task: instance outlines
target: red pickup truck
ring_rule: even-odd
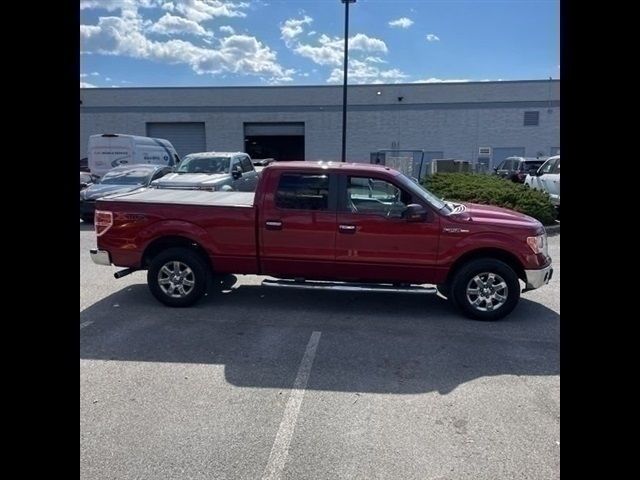
[[[114,275],[118,278],[137,270],[146,269],[149,288],[158,301],[173,307],[190,306],[204,295],[211,274],[259,274],[278,278],[264,281],[264,285],[283,287],[440,293],[470,318],[495,321],[511,312],[519,300],[522,280],[527,291],[548,283],[553,273],[545,229],[540,222],[526,215],[494,206],[446,203],[400,172],[382,166],[327,162],[282,162],[265,167],[255,193],[145,189],[98,200],[95,215],[97,249],[90,251],[96,264],[127,267]]]

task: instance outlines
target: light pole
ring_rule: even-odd
[[[343,85],[342,133],[342,149],[341,162],[346,162],[346,141],[347,103],[347,82],[348,60],[348,38],[349,16],[349,4],[357,2],[355,0],[340,0],[345,6],[345,22],[344,45],[344,62]]]

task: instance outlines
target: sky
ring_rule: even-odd
[[[81,0],[80,51],[81,56],[80,87],[215,86],[312,85],[341,84],[343,79],[344,5],[338,0]],[[559,0],[358,0],[349,7],[349,84],[518,80],[560,78]]]

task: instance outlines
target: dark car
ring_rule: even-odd
[[[494,168],[495,174],[501,177],[517,183],[524,183],[527,174],[535,172],[546,160],[546,158],[509,157],[504,160],[496,167]]]
[[[100,198],[109,195],[120,193],[126,193],[147,186],[153,181],[173,171],[171,167],[159,165],[135,164],[136,165],[119,166],[109,171],[100,179],[95,183],[80,191],[80,218],[89,223],[93,222],[95,207],[95,201]]]

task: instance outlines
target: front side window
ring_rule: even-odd
[[[347,206],[352,213],[381,215],[386,217],[401,218],[404,211],[409,203],[411,203],[411,195],[392,184],[386,181],[369,177],[360,177],[352,176],[348,177],[347,190]]]
[[[543,174],[547,174],[551,173],[556,163],[556,159],[550,159],[546,162],[545,162],[541,168],[541,173]]]
[[[286,209],[309,210],[328,210],[329,186],[329,179],[328,175],[316,174],[282,174],[276,191],[275,200],[276,207]]]
[[[560,158],[558,158],[551,172],[551,173],[556,174],[560,174]]]
[[[249,172],[254,171],[254,168],[250,158],[245,156],[241,158],[241,163],[243,172]]]
[[[209,157],[197,156],[191,157],[187,155],[182,161],[176,171],[178,173],[203,173],[208,174],[225,173],[229,173],[230,159],[229,157],[225,157],[213,156]]]

